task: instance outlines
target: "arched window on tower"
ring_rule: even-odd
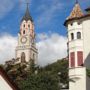
[[[25,24],[23,26],[25,29]]]
[[[74,35],[75,34],[71,33],[71,40],[74,40]]]
[[[81,39],[81,32],[77,32],[77,39]]]
[[[24,52],[22,52],[21,55],[21,63],[25,63],[27,61],[25,59],[26,57]]]
[[[24,29],[23,34],[25,34],[25,30]]]
[[[28,24],[28,29],[30,32],[30,24]]]
[[[30,24],[29,23],[28,28],[30,28]]]

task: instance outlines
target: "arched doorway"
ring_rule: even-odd
[[[27,61],[25,59],[26,57],[24,52],[22,52],[21,55],[21,63],[25,63]]]

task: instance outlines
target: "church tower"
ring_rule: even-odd
[[[69,90],[86,90],[86,69],[84,65],[84,60],[85,62],[84,55],[84,37],[83,33],[84,35],[83,30],[83,20],[80,18],[83,18],[84,14],[81,9],[79,4],[77,0],[75,4],[75,5],[69,17],[66,19],[65,24],[66,27],[68,31],[67,30],[68,34],[68,46],[69,62],[69,79],[72,81],[69,81]]]
[[[27,63],[31,60],[34,60],[35,63],[37,63],[38,53],[38,51],[36,47],[35,38],[34,23],[29,11],[29,7],[27,3],[27,6],[25,14],[22,19],[21,21],[20,28],[20,32],[18,34],[18,44],[16,48],[16,58],[20,58],[19,59],[18,63]]]

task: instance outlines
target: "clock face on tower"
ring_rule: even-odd
[[[26,43],[27,41],[27,37],[22,37],[21,40],[22,43]]]

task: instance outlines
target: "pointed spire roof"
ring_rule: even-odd
[[[22,19],[22,22],[24,20],[28,21],[29,20],[33,22],[33,20],[30,14],[29,10],[28,6],[29,7],[27,2],[27,6],[25,14]]]
[[[82,11],[78,2],[78,0],[76,0],[75,6],[74,7],[70,15],[67,19],[67,20],[77,18],[82,17],[84,15]]]

